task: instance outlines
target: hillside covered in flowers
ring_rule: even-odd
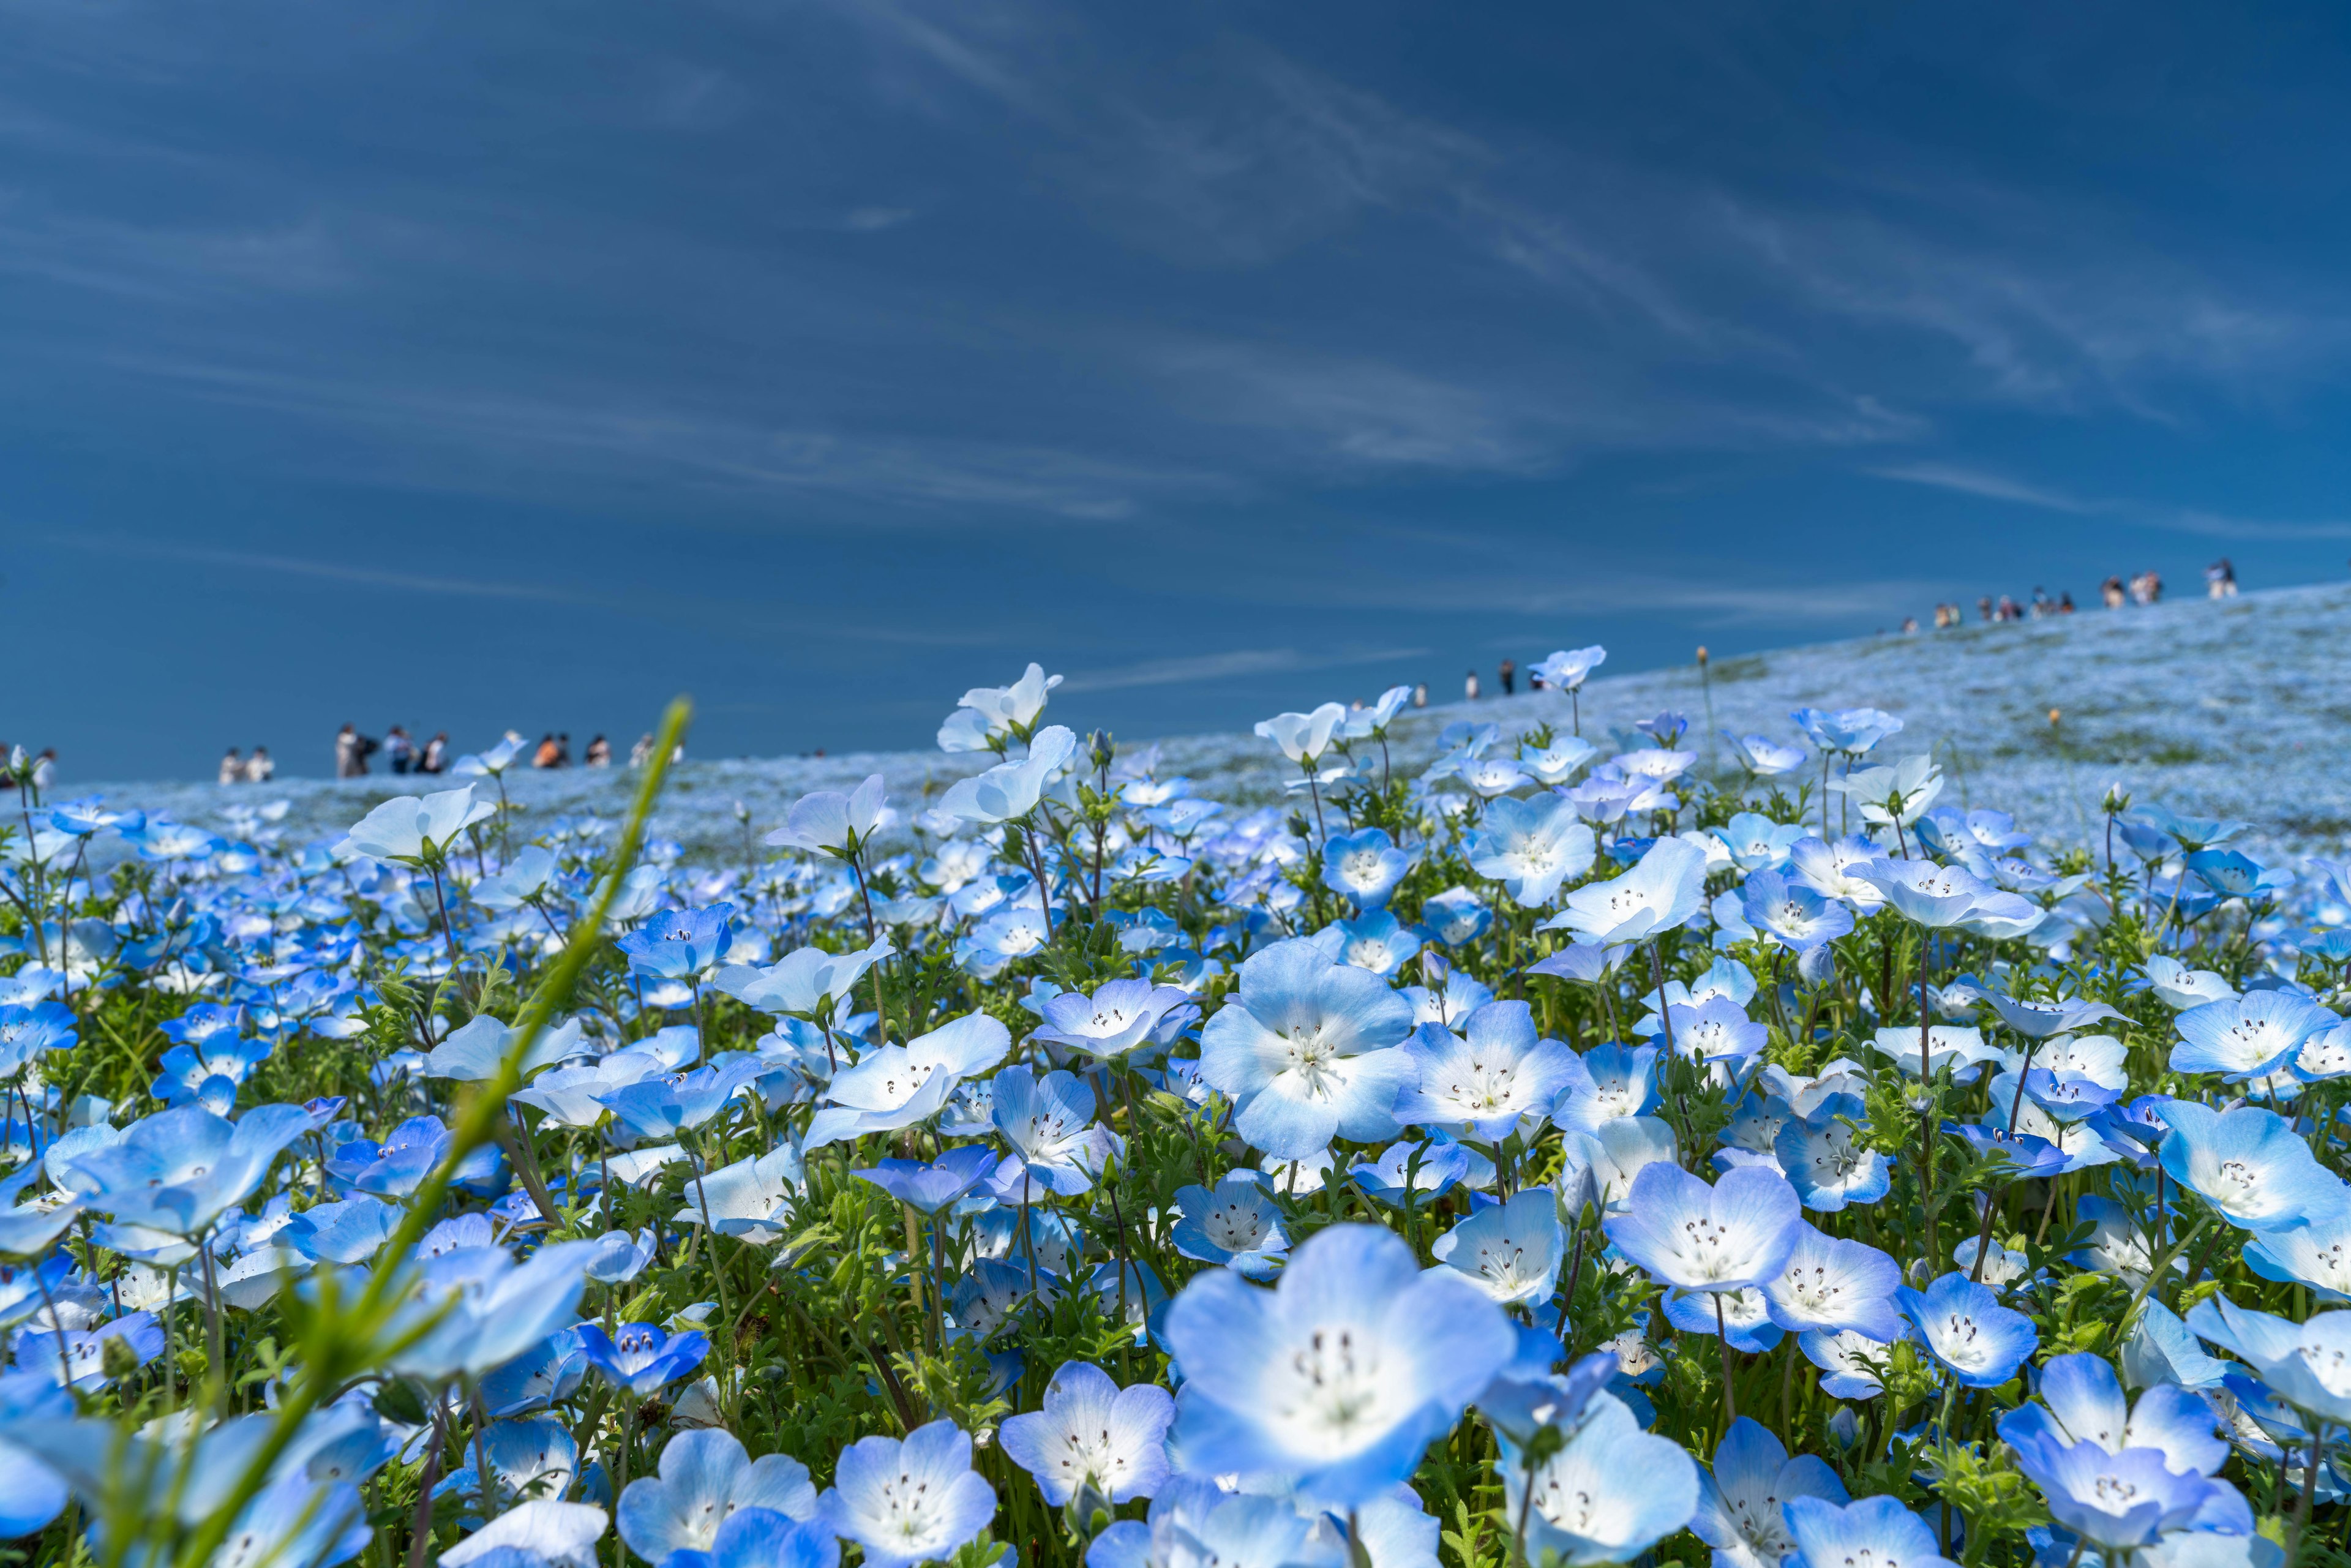
[[[1416,715],[1406,689],[1270,717],[1245,742],[1129,747],[1056,724],[1047,672],[964,694],[929,760],[817,783],[772,815],[665,795],[684,703],[613,810],[549,810],[503,745],[461,762],[458,788],[369,803],[324,789],[205,803],[17,792],[5,827],[0,1027],[8,1167],[0,1226],[0,1536],[22,1563],[872,1568],[1508,1568],[1669,1562],[1731,1568],[2266,1568],[2346,1561],[2351,1496],[2351,1192],[2338,1113],[2351,1094],[2351,869],[2340,862],[2338,746],[2288,765],[2331,722],[2292,706],[2263,727],[2197,694],[2295,690],[2293,659],[2122,680],[2127,638],[2323,634],[2339,594],[2220,612],[1885,641],[1842,655],[1910,710],[1785,700],[1811,654],[1597,685],[1598,648],[1553,653],[1541,697]],[[2116,738],[2154,708],[2217,759],[2144,763]],[[1903,672],[1938,657],[2007,672],[1983,691]],[[1947,743],[1970,704],[2012,737]],[[2215,813],[2236,787],[2267,792],[2264,821]]]

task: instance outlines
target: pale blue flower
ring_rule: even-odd
[[[1414,864],[1413,857],[1397,848],[1385,830],[1369,827],[1353,833],[1332,836],[1324,845],[1322,880],[1325,886],[1352,901],[1359,911],[1384,907],[1395,888]]]
[[[1544,1301],[1554,1293],[1566,1244],[1555,1195],[1549,1187],[1529,1188],[1504,1203],[1483,1207],[1435,1240],[1430,1252],[1437,1260],[1466,1274],[1498,1302],[1506,1305]]]
[[[1220,1269],[1197,1275],[1169,1308],[1164,1334],[1186,1378],[1178,1403],[1177,1442],[1223,1471],[1294,1479],[1301,1489],[1335,1504],[1362,1503],[1412,1474],[1427,1445],[1450,1429],[1468,1404],[1513,1354],[1515,1338],[1499,1306],[1451,1269],[1421,1272],[1402,1239],[1384,1229],[1344,1223],[1324,1229],[1298,1249],[1275,1291],[1263,1291]]]
[[[1458,1035],[1435,1023],[1419,1026],[1402,1049],[1416,1069],[1416,1077],[1399,1092],[1392,1113],[1401,1124],[1437,1124],[1489,1143],[1500,1143],[1525,1116],[1543,1116],[1559,1095],[1583,1074],[1574,1055],[1560,1041],[1539,1039],[1528,1003],[1514,1000],[1486,1003],[1462,1019]]]
[[[1825,1462],[1811,1454],[1790,1458],[1783,1445],[1765,1427],[1744,1416],[1734,1422],[1715,1452],[1711,1472],[1700,1476],[1701,1494],[1689,1529],[1714,1549],[1714,1568],[1777,1568],[1796,1545],[1782,1515],[1783,1504],[1794,1498],[1814,1498],[1840,1506],[1849,1500],[1845,1487]]]
[[[1759,1167],[1733,1169],[1713,1186],[1663,1161],[1645,1166],[1634,1180],[1625,1211],[1604,1219],[1603,1228],[1620,1251],[1662,1283],[1697,1291],[1731,1291],[1761,1284],[1782,1270],[1804,1230],[1797,1194],[1780,1174]]]
[[[1781,1270],[1761,1283],[1772,1319],[1785,1329],[1802,1333],[1855,1332],[1882,1344],[1901,1337],[1905,1326],[1893,1297],[1902,1280],[1899,1267],[1888,1254],[1860,1241],[1829,1237],[1806,1224]]]
[[[1958,1568],[1939,1553],[1934,1531],[1895,1497],[1879,1495],[1842,1506],[1816,1496],[1793,1497],[1782,1503],[1782,1518],[1795,1548],[1782,1568],[1848,1568],[1852,1563],[1869,1563],[1901,1568]]]
[[[1924,1293],[1903,1286],[1896,1291],[1896,1303],[1917,1330],[1928,1353],[1967,1387],[1990,1388],[2007,1381],[2032,1351],[2038,1342],[2030,1318],[2000,1305],[1996,1292],[1956,1271],[1940,1276]]]
[[[1410,1005],[1368,971],[1335,965],[1310,941],[1292,939],[1261,950],[1240,967],[1238,990],[1209,1019],[1202,1033],[1201,1077],[1236,1102],[1235,1130],[1253,1145],[1279,1158],[1296,1160],[1322,1149],[1335,1135],[1369,1143],[1392,1134],[1396,1125],[1390,1112],[1398,1092],[1414,1075],[1410,1060],[1394,1050],[1410,1030]]]
[[[819,1516],[832,1531],[860,1543],[872,1568],[908,1568],[912,1564],[948,1557],[985,1529],[994,1515],[998,1500],[987,1482],[971,1469],[971,1438],[950,1420],[940,1419],[915,1429],[903,1441],[879,1436],[867,1437],[841,1451],[836,1463],[835,1482],[819,1500]]]
[[[1165,1389],[1147,1383],[1120,1389],[1102,1369],[1081,1361],[1060,1366],[1044,1392],[1040,1410],[1007,1417],[998,1434],[1005,1454],[1036,1479],[1048,1505],[1058,1508],[1069,1502],[1081,1486],[1090,1486],[1113,1504],[1153,1496],[1170,1474],[1165,1436],[1175,1416],[1175,1401]]]
[[[1487,805],[1480,826],[1465,842],[1463,853],[1479,874],[1501,883],[1512,900],[1523,907],[1539,908],[1554,902],[1563,883],[1584,874],[1594,862],[1597,844],[1590,829],[1578,821],[1573,801],[1562,796],[1547,792],[1529,800],[1498,799]]]
[[[2025,1439],[2046,1439],[2060,1448],[2088,1441],[2114,1454],[2136,1448],[2158,1450],[2172,1471],[2210,1474],[2219,1470],[2231,1453],[2224,1428],[2210,1405],[2185,1388],[2168,1383],[2147,1386],[2132,1407],[2112,1366],[2103,1357],[2077,1353],[2051,1358],[2042,1368],[2035,1392],[2039,1398],[2002,1416],[1998,1423],[2001,1438],[2020,1448]]]
[[[2159,1151],[2163,1168],[2183,1187],[2197,1194],[2233,1226],[2257,1231],[2294,1227],[2333,1219],[2351,1204],[2343,1180],[2318,1164],[2291,1124],[2269,1111],[2243,1104],[2222,1113],[2189,1101],[2173,1100],[2155,1108],[2172,1131]]]
[[[1707,857],[1702,850],[1679,838],[1665,838],[1653,844],[1633,868],[1612,880],[1588,884],[1569,894],[1562,922],[1599,945],[1613,946],[1649,940],[1687,922],[1702,907]]]
[[[1500,1466],[1506,1517],[1527,1519],[1529,1554],[1580,1568],[1593,1564],[1630,1563],[1655,1543],[1688,1524],[1698,1508],[1699,1482],[1696,1465],[1677,1444],[1641,1430],[1630,1411],[1620,1400],[1602,1394],[1582,1428],[1557,1454],[1535,1469],[1530,1479],[1516,1443],[1502,1439]]]
[[[622,1540],[646,1562],[660,1564],[674,1551],[712,1551],[722,1526],[741,1509],[768,1509],[799,1522],[816,1518],[819,1500],[806,1465],[786,1454],[768,1454],[752,1461],[738,1438],[722,1428],[684,1431],[672,1437],[660,1454],[658,1475],[631,1481],[620,1499],[615,1519]]]
[[[2182,1039],[2172,1049],[2168,1064],[2174,1071],[2219,1073],[2230,1083],[2266,1076],[2295,1054],[2310,1036],[2342,1020],[2304,998],[2283,990],[2256,990],[2242,996],[2204,1003],[2179,1014],[2175,1023]]]
[[[1279,1208],[1259,1181],[1245,1171],[1225,1175],[1213,1191],[1195,1184],[1179,1187],[1175,1195],[1180,1216],[1169,1236],[1178,1253],[1201,1261],[1226,1266],[1250,1279],[1267,1279],[1279,1268],[1289,1248]]]

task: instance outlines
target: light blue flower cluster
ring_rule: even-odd
[[[2351,1523],[2350,867],[2261,860],[2243,826],[2109,798],[2094,842],[2046,845],[1965,794],[1879,709],[1799,710],[1784,733],[1711,736],[1669,710],[1604,739],[1578,733],[1595,647],[1552,654],[1519,727],[1457,722],[1416,752],[1401,729],[1408,692],[1269,718],[1260,803],[1210,800],[1143,753],[1046,721],[1057,676],[967,691],[938,736],[972,769],[935,794],[893,796],[883,779],[803,798],[735,863],[699,863],[629,822],[531,819],[506,796],[510,747],[464,760],[464,788],[381,802],[332,841],[291,842],[269,810],[238,805],[212,828],[20,790],[1,904],[0,1533],[39,1560],[765,1567],[1085,1564],[1090,1568],[1500,1568],[1696,1560],[1729,1567],[2279,1568]]]

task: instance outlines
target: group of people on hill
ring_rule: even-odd
[[[266,747],[256,744],[249,756],[241,754],[235,746],[228,747],[219,765],[216,781],[221,786],[246,783],[260,784],[268,782],[274,778],[275,763]]]
[[[572,760],[569,732],[547,732],[530,755],[529,765],[536,768],[558,768],[572,766]],[[610,768],[612,758],[611,747],[604,735],[599,734],[591,737],[581,758],[589,768]]]
[[[2022,603],[2008,594],[1980,596],[1976,603],[1980,619],[1985,622],[2004,622],[2074,613],[2076,608],[2068,591],[2062,591],[2053,601],[2041,587],[2035,587],[2030,600]],[[2101,601],[2106,609],[2119,609],[2127,605],[2150,606],[2161,601],[2165,585],[2159,573],[2150,569],[2124,579],[2111,574],[2100,586]],[[2203,570],[2209,597],[2215,600],[2237,597],[2238,584],[2232,562],[2225,556]],[[1939,631],[1965,624],[1963,605],[1952,601],[1933,606],[1933,628]],[[1905,617],[1901,629],[1906,635],[1920,630],[1916,617]]]
[[[392,774],[437,775],[445,772],[450,760],[447,732],[438,732],[420,746],[402,725],[391,726],[381,740],[360,733],[354,725],[347,722],[337,733],[334,743],[334,773],[338,779],[361,778],[371,773],[370,759],[381,751]]]

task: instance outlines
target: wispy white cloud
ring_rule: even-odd
[[[1405,647],[1313,652],[1287,647],[1233,651],[1218,653],[1146,662],[1078,673],[1066,677],[1062,688],[1071,692],[1112,690],[1157,685],[1186,685],[1250,674],[1359,666],[1426,655],[1426,648]]]
[[[1922,462],[1880,465],[1864,470],[1871,476],[2076,515],[2089,515],[2115,510],[2115,503],[2083,499],[2046,486],[2022,481],[1986,470],[1940,463]]]
[[[226,549],[121,536],[101,536],[78,532],[19,535],[28,542],[119,558],[166,560],[431,595],[581,605],[602,605],[603,599],[556,584],[501,581],[419,573],[373,564],[340,562],[272,553]]]
[[[532,488],[620,475],[753,497],[823,493],[925,508],[983,507],[1081,521],[1114,521],[1132,517],[1144,497],[1219,493],[1228,482],[1208,471],[1152,466],[1048,446],[917,435],[861,434],[762,424],[741,413],[566,388],[568,395],[406,386],[197,361],[128,357],[120,367],[184,386],[214,400],[265,409],[289,418],[373,432],[395,438],[402,469],[381,476],[427,488],[513,487],[519,465]]]
[[[1881,465],[1863,470],[1870,476],[1932,487],[2073,516],[2105,517],[2175,533],[2217,538],[2260,539],[2317,539],[2351,538],[2351,520],[2295,521],[2248,517],[2199,507],[2153,504],[2116,497],[2085,497],[1983,469],[1929,463]]]

